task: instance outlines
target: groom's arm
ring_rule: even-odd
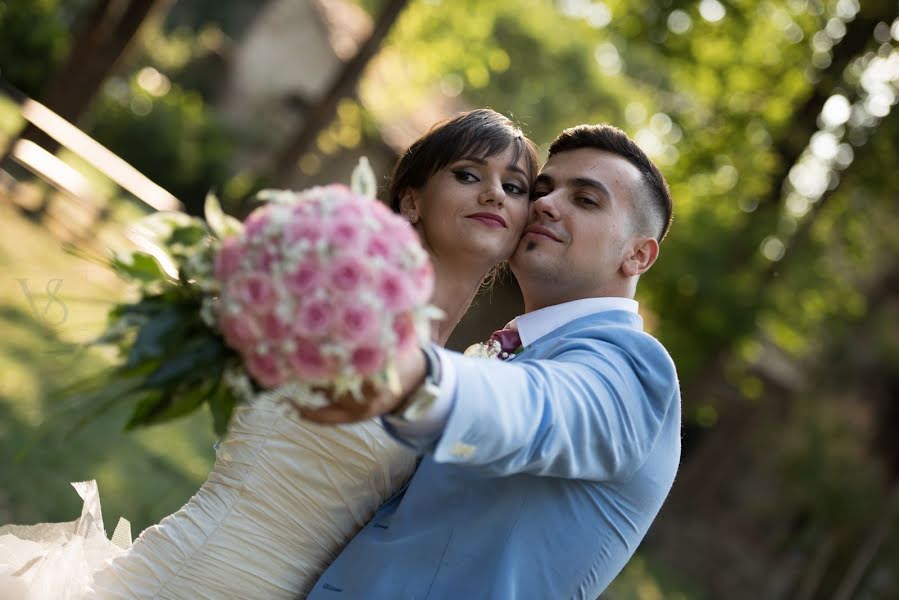
[[[626,349],[606,341],[580,340],[571,343],[551,360],[516,361],[512,363],[466,358],[456,353],[441,351],[442,364],[453,374],[448,408],[437,432],[411,428],[418,424],[389,417],[384,420],[397,438],[432,454],[436,461],[470,465],[500,476],[518,473],[599,480],[626,478],[641,466],[654,445],[668,411],[679,401],[676,377],[670,358],[657,342],[646,336]]]
[[[604,480],[626,477],[640,466],[653,446],[668,410],[679,400],[675,370],[667,354],[657,342],[646,335],[627,351],[605,340],[578,340],[549,360],[521,360],[510,363],[464,357],[454,352],[440,351],[442,378],[438,402],[421,418],[409,421],[388,417],[384,420],[396,438],[433,455],[436,461],[476,466],[499,476],[524,472],[541,475]],[[302,410],[304,417],[322,423],[342,423],[394,412],[424,380],[427,362],[418,350],[398,362],[402,395],[382,394],[363,406],[351,401],[315,411]]]

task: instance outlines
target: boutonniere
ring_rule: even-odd
[[[486,342],[477,343],[470,346],[464,352],[464,356],[493,359],[508,360],[523,351],[520,336],[513,320],[506,328],[494,332]]]

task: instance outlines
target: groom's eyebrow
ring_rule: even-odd
[[[552,186],[554,181],[552,177],[548,175],[544,174],[539,174],[535,180],[535,184],[543,184],[547,185]]]
[[[591,178],[581,177],[570,179],[569,183],[571,187],[580,188],[589,187],[587,188],[592,188],[611,199],[612,195],[606,185],[599,181]]]

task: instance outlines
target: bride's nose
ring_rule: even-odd
[[[493,204],[502,207],[505,193],[504,193],[501,182],[486,182],[478,197],[479,204],[484,205],[489,205]]]

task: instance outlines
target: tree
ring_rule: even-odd
[[[87,109],[98,90],[128,48],[137,32],[153,9],[164,5],[172,0],[98,0],[93,7],[83,18],[65,61],[58,71],[49,82],[41,98],[41,102],[68,121],[77,123]],[[29,123],[19,136],[34,141],[52,153],[60,147],[55,140],[33,125]]]
[[[324,96],[314,105],[306,111],[302,128],[290,142],[276,161],[274,169],[276,179],[282,181],[288,178],[296,168],[297,161],[309,147],[323,128],[327,127],[334,118],[338,104],[342,99],[354,94],[357,83],[367,64],[377,52],[388,33],[407,4],[409,0],[390,0],[383,9],[370,36],[360,48],[355,56],[346,64]]]

